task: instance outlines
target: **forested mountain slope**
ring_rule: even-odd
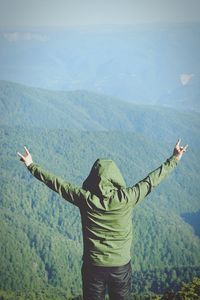
[[[0,81],[0,109],[1,115],[0,124],[11,126],[30,126],[50,128],[60,128],[95,131],[96,130],[106,130],[133,131],[139,134],[145,135],[152,139],[156,138],[160,138],[164,141],[168,141],[172,139],[176,139],[178,134],[183,137],[189,138],[188,143],[195,143],[198,135],[199,113],[191,112],[185,112],[157,106],[146,105],[136,105],[126,102],[126,103],[114,98],[100,94],[92,93],[86,91],[58,92],[41,89],[32,88],[9,82],[4,81]]]
[[[115,160],[121,170],[128,185],[132,185],[144,177],[171,155],[174,144],[179,134],[189,145],[188,152],[167,180],[160,185],[145,201],[136,207],[133,214],[134,236],[132,250],[132,260],[135,273],[133,277],[135,292],[139,293],[150,292],[163,292],[171,288],[177,289],[182,280],[189,281],[195,276],[200,276],[200,239],[195,230],[183,216],[188,213],[196,215],[200,209],[199,195],[200,190],[199,183],[199,114],[162,109],[157,107],[139,106],[123,103],[117,100],[85,92],[52,92],[30,88],[1,81],[1,144],[0,159],[1,163],[0,186],[1,225],[0,240],[1,253],[0,264],[0,289],[7,291],[26,291],[47,295],[50,300],[56,295],[61,299],[68,299],[81,293],[80,271],[82,250],[82,243],[80,217],[77,209],[40,183],[36,181],[18,159],[16,152],[22,150],[24,144],[30,149],[34,160],[48,170],[80,186],[88,174],[93,163],[98,157],[109,157]],[[72,119],[74,126],[69,126]],[[118,122],[122,124],[120,128]]]

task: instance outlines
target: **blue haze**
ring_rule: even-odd
[[[143,24],[128,26],[92,26],[70,27],[14,28],[2,28],[0,34],[0,79],[22,83],[27,85],[56,90],[88,90],[117,97],[130,102],[139,103],[165,105],[188,109],[189,108],[199,111],[200,81],[200,23],[170,23],[166,24]]]

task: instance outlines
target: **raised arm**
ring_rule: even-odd
[[[132,200],[134,205],[145,198],[152,190],[155,187],[160,184],[160,182],[166,178],[176,166],[181,158],[183,154],[186,150],[188,146],[182,147],[180,145],[180,139],[179,139],[174,148],[172,156],[168,159],[159,167],[152,172],[148,174],[148,176],[142,180],[132,187],[126,189],[129,195],[129,196]]]
[[[41,167],[33,162],[32,156],[31,155],[29,151],[25,146],[25,154],[23,155],[18,152],[21,161],[25,164],[32,175],[45,184],[51,189],[56,192],[66,200],[70,202],[75,205],[79,206],[81,200],[83,200],[84,192],[82,189],[77,187],[50,173],[46,171]]]

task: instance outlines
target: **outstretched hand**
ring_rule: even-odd
[[[18,152],[17,153],[20,158],[21,161],[25,163],[24,164],[28,167],[31,163],[33,163],[32,157],[28,149],[24,146],[25,152],[25,154],[23,155]]]
[[[177,159],[178,160],[180,160],[182,156],[186,151],[186,150],[188,147],[188,145],[184,146],[185,147],[181,146],[180,145],[181,139],[179,139],[176,144],[174,149],[173,154]]]

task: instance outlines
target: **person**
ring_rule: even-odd
[[[65,199],[79,208],[81,217],[83,238],[83,253],[82,276],[83,296],[84,300],[101,300],[105,298],[107,288],[110,300],[121,300],[130,299],[131,285],[131,261],[130,250],[132,238],[132,211],[136,204],[142,200],[175,168],[188,145],[180,147],[180,138],[175,146],[172,155],[159,167],[142,180],[131,187],[127,187],[119,169],[113,161],[109,159],[97,159],[91,169],[90,173],[83,183],[82,187],[78,187],[46,171],[40,166],[34,163],[29,150],[25,147],[25,155],[18,153],[21,161],[25,164],[32,175],[42,182]]]

